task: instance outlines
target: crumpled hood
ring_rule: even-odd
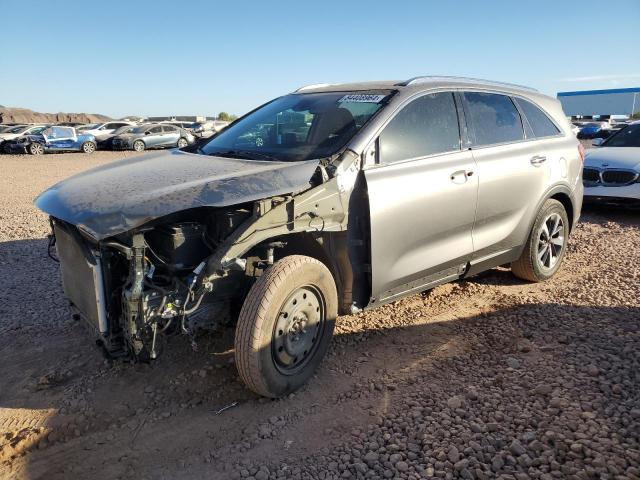
[[[606,164],[606,168],[635,169],[640,170],[640,148],[636,147],[600,147],[587,151],[585,158],[585,166],[601,168]]]
[[[300,191],[310,187],[310,180],[318,165],[318,160],[299,162],[282,162],[243,160],[207,156],[172,150],[167,152],[155,153],[112,163],[79,174],[57,183],[38,196],[34,202],[37,207],[50,215],[80,227],[98,240],[127,231],[160,217],[195,207],[222,207]]]

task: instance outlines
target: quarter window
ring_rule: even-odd
[[[518,98],[516,100],[533,131],[534,136],[538,138],[552,136],[559,134],[560,132],[556,126],[542,110],[532,103],[526,100]]]
[[[524,136],[522,121],[517,109],[509,97],[504,95],[475,92],[465,92],[464,96],[466,103],[466,109],[472,128],[472,145],[477,146],[506,143],[522,140]]]
[[[451,92],[429,94],[425,95],[411,102],[398,113],[385,128],[379,138],[380,146],[380,163],[391,163],[460,149],[460,137],[458,120],[454,98]]]

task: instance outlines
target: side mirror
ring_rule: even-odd
[[[604,140],[603,138],[596,138],[592,140],[592,146],[597,147],[601,146],[603,144]]]
[[[145,135],[149,135],[150,133],[150,131],[145,131],[144,133]]]

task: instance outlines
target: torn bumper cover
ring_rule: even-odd
[[[223,207],[301,191],[309,188],[311,179],[319,164],[318,160],[295,162],[283,162],[231,159],[201,155],[174,150],[124,160],[93,169],[60,182],[42,193],[34,202],[37,207],[48,214],[76,226],[98,240],[126,232],[163,216],[197,207]]]

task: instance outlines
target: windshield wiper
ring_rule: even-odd
[[[227,150],[225,151],[217,152],[213,152],[207,155],[212,156],[218,156],[232,158],[245,159],[254,160],[258,160],[262,159],[272,161],[281,161],[281,160],[271,155],[265,153],[246,150]]]

